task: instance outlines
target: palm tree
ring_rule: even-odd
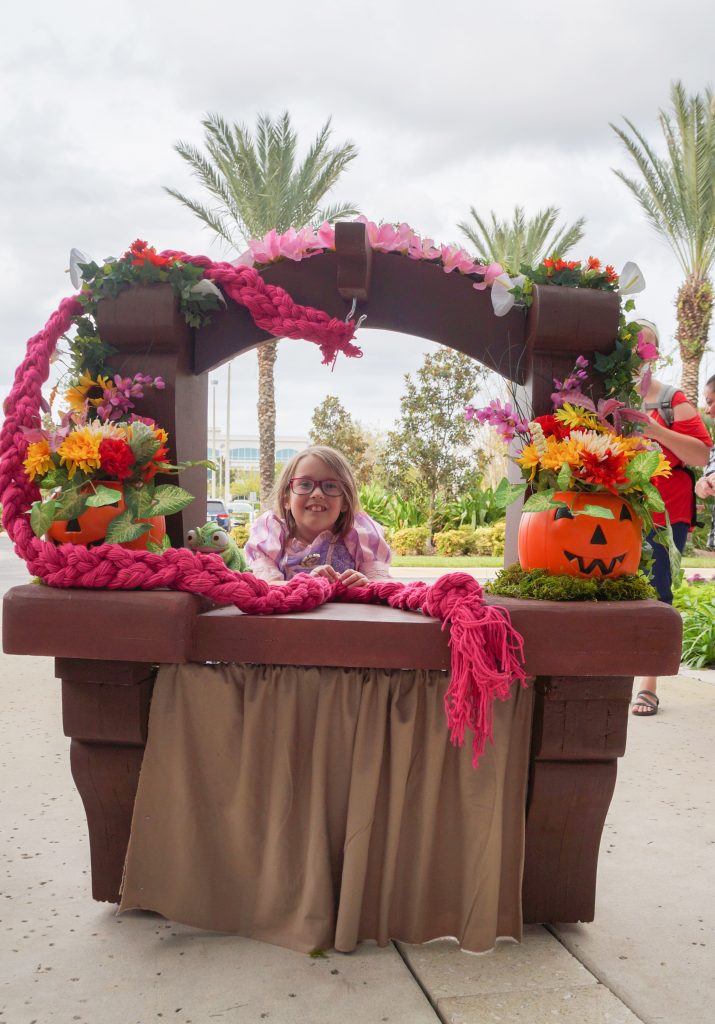
[[[174,147],[212,199],[211,206],[190,198],[175,189],[165,188],[168,193],[188,208],[222,240],[237,252],[251,239],[261,237],[274,227],[280,233],[292,226],[299,227],[356,215],[359,211],[350,203],[321,206],[324,197],[336,182],[345,168],[357,155],[357,148],[350,142],[330,148],[331,123],[329,118],[313,141],[302,163],[296,164],[297,137],[288,112],[273,120],[264,114],[258,117],[254,137],[244,124],[230,124],[218,115],[210,114],[203,119],[205,153],[188,143],[180,141]],[[258,413],[261,502],[265,506],[273,486],[275,471],[275,405],[274,366],[277,356],[277,340],[263,343],[258,349]]]
[[[562,257],[584,236],[585,218],[580,218],[570,226],[555,227],[560,212],[557,207],[549,207],[537,213],[535,217],[527,219],[523,207],[515,206],[512,222],[498,220],[494,211],[490,211],[491,224],[486,224],[473,206],[469,210],[475,224],[461,222],[457,225],[474,246],[478,257],[489,262],[497,262],[513,273],[517,273],[523,264],[534,267],[546,256],[556,255]]]
[[[696,404],[699,393],[699,367],[706,346],[713,307],[713,287],[710,275],[715,257],[715,102],[711,88],[706,89],[704,95],[687,96],[682,83],[676,81],[671,86],[672,115],[660,110],[659,119],[668,155],[660,157],[633,124],[624,118],[629,131],[610,124],[638,169],[639,178],[631,178],[618,168],[613,171],[635,196],[651,225],[671,246],[685,277],[676,297],[677,321],[676,335],[682,362],[682,387],[690,400]]]

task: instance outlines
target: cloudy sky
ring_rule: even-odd
[[[35,2],[4,6],[0,61],[3,153],[0,167],[1,345],[0,396],[6,393],[28,337],[37,331],[71,288],[65,269],[72,245],[98,258],[121,254],[134,238],[219,259],[228,256],[196,219],[161,189],[165,184],[198,196],[199,191],[172,145],[179,139],[201,144],[200,118],[209,111],[251,125],[259,113],[290,111],[300,138],[306,143],[331,116],[335,143],[351,139],[361,152],[330,198],[352,200],[373,220],[408,221],[423,237],[463,242],[456,227],[472,206],[507,218],[518,202],[530,213],[557,204],[567,222],[586,216],[588,232],[573,257],[596,255],[620,268],[628,258],[640,264],[649,285],[638,301],[638,313],[658,322],[667,347],[674,331],[673,301],[680,278],[678,265],[609,168],[629,166],[609,123],[628,118],[660,146],[657,112],[669,105],[670,82],[680,78],[691,93],[711,85],[715,11],[702,0],[683,0],[676,6],[655,0],[629,0],[621,5],[517,2],[490,5],[454,0],[445,5],[426,0],[272,0],[270,4],[128,0],[116,4]],[[334,373],[321,366],[317,347],[299,341],[281,344],[276,372],[279,434],[306,433],[312,410],[328,394],[337,394],[354,417],[373,427],[388,428],[397,416],[403,373],[415,371],[430,345],[424,341],[362,329],[364,359],[339,361]],[[233,362],[232,423],[235,429],[255,433],[256,373],[254,352]],[[218,404],[225,407],[225,368],[220,368]],[[715,372],[712,355],[705,369]]]

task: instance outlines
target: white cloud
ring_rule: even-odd
[[[699,0],[682,0],[674,18],[664,4],[635,0],[616,8],[518,2],[491,6],[458,0],[440,8],[425,0],[315,0],[308,6],[282,0],[258,7],[226,2],[202,8],[185,0],[129,0],[117,11],[80,1],[68,7],[46,0],[5,10],[0,66],[3,147],[0,252],[3,270],[0,333],[0,388],[9,384],[27,338],[38,330],[70,287],[65,270],[72,245],[99,257],[120,254],[134,238],[219,258],[225,253],[191,215],[161,191],[165,183],[196,194],[198,189],[172,147],[179,138],[201,143],[200,116],[211,110],[252,125],[258,113],[289,110],[304,142],[332,114],[335,140],[353,139],[361,151],[335,195],[356,201],[373,219],[404,220],[440,241],[458,240],[457,221],[467,218],[470,205],[506,217],[518,202],[531,211],[558,204],[565,220],[587,217],[587,235],[577,255],[595,254],[619,267],[629,258],[641,265],[649,285],[637,308],[658,322],[665,337],[674,331],[673,301],[680,276],[675,260],[657,240],[610,167],[628,165],[608,124],[627,116],[655,140],[657,108],[667,106],[670,80],[681,77],[689,90],[702,90],[709,82],[714,13]],[[334,373],[321,366],[318,350],[304,343],[282,342],[276,373],[280,431],[306,430],[313,407],[328,393],[337,393],[357,419],[388,426],[397,411],[403,372],[414,372],[428,343],[363,330],[365,358],[339,362]],[[255,357],[250,354],[237,362],[234,421],[248,432],[255,427]]]

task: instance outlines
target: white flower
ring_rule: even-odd
[[[222,293],[216,285],[211,280],[204,278],[191,287],[191,293],[201,296],[211,294],[218,298],[223,305],[226,306],[226,302]]]
[[[515,277],[510,277],[507,273],[503,273],[493,280],[491,288],[491,295],[494,312],[496,316],[501,316],[506,315],[515,303],[515,297],[510,290],[515,287],[522,287],[526,279],[524,275],[518,275]]]
[[[589,430],[572,430],[570,434],[570,440],[574,440],[582,446],[583,450],[595,455],[601,460],[605,457],[608,450],[613,454],[619,454],[622,450],[621,444],[612,434]]]
[[[90,263],[90,258],[80,250],[76,248],[70,249],[69,266],[69,273],[71,282],[74,288],[79,289],[82,283],[82,276],[79,264]]]
[[[646,283],[642,273],[637,265],[629,260],[624,266],[619,276],[619,291],[622,295],[639,293],[645,289]]]

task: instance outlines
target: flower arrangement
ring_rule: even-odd
[[[34,533],[39,537],[52,530],[53,523],[77,521],[89,509],[113,506],[116,513],[107,524],[105,538],[107,542],[124,543],[136,541],[151,530],[149,518],[167,515],[181,510],[193,500],[193,495],[178,486],[154,482],[157,473],[175,473],[182,467],[168,463],[167,433],[153,421],[133,415],[124,421],[112,418],[118,407],[109,405],[109,415],[103,416],[96,405],[96,418],[91,418],[87,410],[65,412],[58,425],[46,416],[42,428],[24,431],[29,443],[23,465],[27,475],[45,495],[31,505],[30,522]],[[157,550],[169,546],[166,537]]]
[[[517,447],[512,457],[525,479],[522,484],[510,484],[503,479],[496,492],[502,507],[521,496],[527,487],[532,491],[524,506],[524,512],[540,511],[559,506],[568,506],[573,516],[586,515],[612,519],[612,511],[588,502],[577,509],[568,505],[559,494],[566,491],[620,495],[634,508],[647,533],[653,526],[651,513],[664,511],[663,501],[653,481],[672,472],[659,445],[639,432],[639,426],[647,420],[647,415],[613,395],[595,402],[583,392],[588,376],[589,361],[580,355],[566,380],[554,380],[553,413],[527,420],[510,404],[494,400],[481,410],[468,406],[465,413],[468,420],[492,426],[506,442],[516,441]],[[642,338],[635,336],[632,344],[622,343],[629,355],[616,364],[620,368],[633,363],[639,366],[652,356]],[[634,386],[629,379],[629,393]]]
[[[111,514],[104,516],[107,542],[131,544],[143,538],[148,548],[162,550],[169,543],[146,538],[153,526],[148,520],[178,512],[191,502],[194,496],[177,485],[156,483],[156,474],[175,474],[188,465],[209,465],[208,461],[172,465],[168,458],[168,434],[155,421],[135,414],[135,406],[149,388],[160,390],[165,387],[164,379],[139,372],[125,378],[108,364],[115,350],[100,338],[95,320],[97,303],[104,297],[113,297],[135,284],[169,283],[174,289],[188,323],[201,323],[223,300],[215,284],[202,278],[203,270],[169,255],[161,255],[145,242],[137,239],[119,260],[107,260],[100,266],[73,249],[70,258],[70,272],[74,285],[80,288],[78,299],[83,311],[72,319],[77,333],[64,336],[66,370],[54,388],[38,427],[22,427],[28,445],[22,465],[27,476],[42,492],[30,509],[30,523],[35,536],[53,535],[54,523],[75,523],[91,509],[105,509]],[[61,390],[66,407],[56,420],[52,415],[51,406]],[[84,542],[82,530],[75,530],[79,542]]]
[[[198,327],[209,319],[212,312],[226,303],[219,289],[205,277],[203,268],[182,260],[175,254],[160,254],[145,241],[136,239],[120,259],[108,259],[99,265],[77,249],[71,249],[69,273],[73,285],[80,290],[78,296],[87,316],[93,319],[96,313],[97,303],[104,298],[114,298],[127,288],[138,285],[170,284],[177,296],[181,312],[190,326]]]
[[[505,315],[516,304],[527,307],[533,303],[533,285],[548,285],[616,292],[621,296],[638,293],[646,287],[644,277],[635,263],[627,261],[619,275],[611,264],[603,265],[598,258],[589,256],[584,265],[581,261],[568,261],[555,256],[545,259],[534,268],[524,264],[514,276],[507,269],[494,278],[492,290],[492,304],[497,316]]]

